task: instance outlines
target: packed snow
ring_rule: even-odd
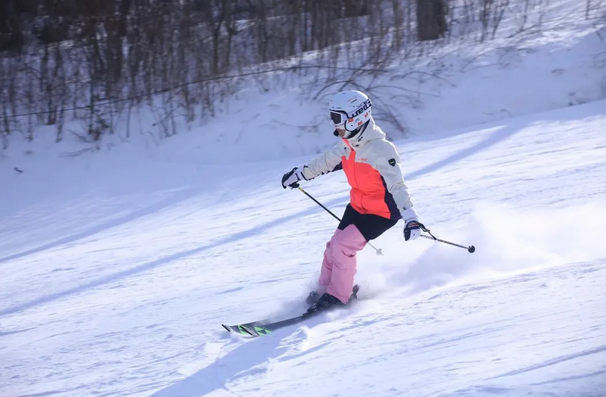
[[[156,145],[144,127],[126,143],[120,133],[97,151],[66,157],[80,148],[73,143],[51,144],[52,133],[30,143],[15,141],[0,156],[0,391],[0,397],[67,396],[215,397],[226,396],[412,396],[416,397],[527,396],[606,397],[606,243],[606,115],[603,29],[569,16],[582,11],[582,2],[563,0],[548,3],[560,17],[546,21],[542,32],[514,41],[501,39],[474,46],[453,43],[413,66],[426,73],[442,61],[440,78],[414,82],[415,96],[397,99],[392,89],[378,90],[377,121],[395,142],[420,220],[439,238],[476,247],[476,253],[425,239],[404,242],[401,222],[372,243],[386,254],[378,257],[369,246],[358,257],[359,302],[344,310],[327,313],[254,340],[227,333],[221,326],[269,318],[284,319],[306,310],[303,301],[317,280],[325,245],[337,225],[333,218],[298,190],[281,189],[281,175],[335,143],[326,113],[327,98],[309,99],[309,81],[261,92],[253,88],[242,91],[215,118]],[[301,186],[339,216],[350,199],[345,175],[336,171]],[[381,120],[381,102],[399,110],[407,136]]]
[[[283,190],[280,185],[281,173],[311,157],[207,167],[188,161],[129,163],[105,156],[57,160],[52,167],[34,164],[22,173],[3,170],[2,178],[13,188],[4,197],[0,227],[1,276],[0,337],[2,396],[69,395],[197,396],[408,395],[421,396],[530,395],[603,396],[606,383],[606,248],[601,242],[606,228],[606,142],[603,137],[606,102],[598,102],[448,133],[396,141],[421,219],[439,237],[478,247],[475,253],[421,239],[404,243],[400,223],[375,242],[386,254],[380,258],[367,248],[359,257],[360,302],[350,309],[325,315],[255,340],[243,340],[224,331],[219,324],[287,317],[303,310],[302,300],[317,278],[324,244],[336,226],[333,218],[297,190]],[[348,190],[343,173],[333,173],[306,183],[306,190],[338,214],[348,202]]]

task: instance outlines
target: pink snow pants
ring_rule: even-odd
[[[364,248],[367,242],[355,225],[351,224],[343,230],[337,229],[331,239],[326,245],[322,267],[318,285],[317,292],[321,295],[326,292],[335,297],[345,304],[351,296],[357,264],[356,253]]]

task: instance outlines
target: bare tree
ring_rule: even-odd
[[[151,109],[155,119],[150,123],[156,140],[178,132],[178,119],[189,122],[214,114],[216,106],[246,85],[254,83],[264,90],[298,75],[288,70],[305,71],[315,84],[326,87],[320,90],[319,97],[350,85],[371,91],[378,75],[395,62],[402,62],[412,56],[423,56],[443,42],[435,40],[445,36],[487,40],[496,35],[503,20],[515,12],[522,30],[540,25],[548,0],[318,0],[89,0],[0,0],[0,132],[5,143],[9,134],[34,139],[33,131],[40,124],[56,126],[56,141],[62,140],[65,120],[80,120],[87,126],[81,140],[94,143],[115,131],[116,119],[126,117],[126,137],[131,135],[129,120],[139,107]],[[586,0],[586,17],[591,18],[602,16],[604,0]]]
[[[22,29],[22,21],[18,16],[16,12],[16,4],[17,0],[3,0],[0,4],[0,51],[12,49],[19,49],[23,45],[24,39]]]
[[[435,40],[445,36],[444,35],[448,29],[446,21],[446,17],[447,7],[446,0],[417,0],[416,4],[417,8],[417,29],[418,39],[422,41]]]

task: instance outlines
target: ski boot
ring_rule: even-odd
[[[305,301],[305,302],[308,306],[312,305],[317,302],[320,298],[320,296],[315,290],[311,292],[310,292],[308,296]]]
[[[310,306],[304,316],[311,316],[330,309],[340,307],[346,306],[337,298],[325,292],[315,303]]]
[[[353,303],[358,300],[357,294],[360,288],[357,284],[353,286],[352,290],[352,294],[347,304],[348,305],[352,304]]]
[[[327,293],[325,293],[321,296],[314,291],[311,292],[306,301],[309,304],[308,300],[317,299],[311,305],[308,309],[305,315],[310,316],[318,313],[324,311],[329,310],[335,308],[341,308],[346,306],[357,300],[357,294],[359,290],[359,286],[355,284],[352,290],[352,294],[347,304],[343,304],[339,299]]]
[[[312,305],[317,302],[320,298],[321,297],[315,290],[310,292],[305,301],[305,302],[308,306]],[[353,303],[353,300],[357,300],[357,294],[359,290],[359,285],[355,284],[352,290],[352,294],[348,303]]]

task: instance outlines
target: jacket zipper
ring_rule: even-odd
[[[356,170],[356,152],[348,141],[345,141],[350,150],[349,158],[348,159],[352,164],[352,176],[356,186],[355,189],[361,190],[359,188],[359,184],[357,179]],[[359,200],[359,204],[360,208],[361,209],[365,212],[366,211],[364,208],[362,200],[363,198],[363,194],[358,194],[357,196]],[[353,153],[353,160],[352,162],[351,157]]]
[[[352,168],[353,178],[355,182],[357,190],[361,190],[357,179],[356,166],[356,151],[352,148],[350,147],[351,152],[353,155]],[[358,196],[359,203],[360,209],[364,210],[364,206],[362,200],[364,195],[359,193],[357,196]]]

